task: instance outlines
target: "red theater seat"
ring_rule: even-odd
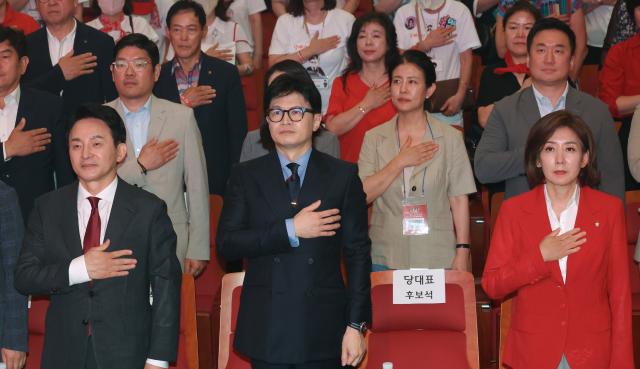
[[[198,341],[196,329],[196,313],[194,280],[192,276],[188,274],[182,274],[181,299],[180,330],[179,340],[177,363],[171,363],[170,368],[177,369],[199,369],[198,346]]]
[[[445,274],[446,284],[446,304],[436,304],[394,305],[392,295],[393,271],[375,272],[371,274],[372,284],[371,296],[373,309],[372,326],[367,335],[368,351],[361,368],[372,369],[382,368],[382,362],[393,362],[395,368],[406,368],[479,369],[479,360],[474,278],[470,273],[446,270]]]
[[[27,358],[25,369],[39,369],[41,366],[41,358],[43,349],[46,313],[48,308],[49,302],[48,297],[31,297],[31,305],[28,314],[28,346],[29,352]]]
[[[248,359],[233,350],[233,343],[239,307],[240,296],[245,272],[238,273],[230,273],[224,276],[222,283],[222,300],[220,316],[220,333],[219,344],[218,369],[252,369]]]

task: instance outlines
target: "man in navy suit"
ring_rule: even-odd
[[[36,197],[55,189],[54,171],[58,187],[72,182],[74,177],[68,157],[62,113],[62,100],[58,96],[21,85],[20,81],[30,61],[26,54],[26,45],[25,38],[21,31],[0,26],[0,55],[3,61],[0,65],[0,106],[4,113],[0,118],[0,179],[17,191],[22,214],[26,221]]]
[[[232,165],[238,162],[243,141],[247,132],[247,121],[244,97],[237,68],[229,63],[202,53],[200,49],[201,41],[207,35],[206,16],[201,5],[194,1],[179,0],[170,9],[167,16],[168,35],[175,50],[175,58],[164,64],[154,90],[156,96],[194,108],[195,115],[202,138],[207,167],[209,190],[211,194],[223,194]]]
[[[5,364],[7,369],[21,369],[24,365],[26,357],[27,345],[27,297],[18,293],[14,287],[14,271],[20,248],[22,242],[23,228],[16,192],[10,187],[0,181],[0,265],[2,269],[0,273],[0,338],[1,362]]]
[[[313,82],[284,75],[275,79],[265,92],[266,119],[261,128],[263,141],[276,148],[269,154],[237,165],[231,174],[219,223],[216,246],[220,255],[229,260],[248,259],[236,328],[235,349],[251,358],[253,369],[320,369],[359,364],[365,352],[363,335],[371,316],[370,283],[371,260],[365,195],[355,165],[341,161],[312,148],[312,135],[319,128],[321,119],[321,97]],[[346,288],[340,270],[341,253],[346,266],[348,279]]]
[[[113,60],[114,43],[112,38],[107,34],[85,25],[74,18],[75,9],[79,6],[77,0],[53,0],[43,1],[37,0],[36,5],[46,26],[27,36],[28,50],[30,62],[25,77],[25,82],[34,87],[44,90],[62,97],[64,101],[64,111],[68,116],[80,105],[86,103],[105,103],[112,100],[117,96],[109,68]]]

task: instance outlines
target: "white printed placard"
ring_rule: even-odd
[[[409,270],[395,270],[393,273],[393,304],[440,304],[446,302],[445,289],[445,273],[444,269],[411,269]]]

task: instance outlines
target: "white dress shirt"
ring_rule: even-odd
[[[0,109],[0,142],[2,142],[4,159],[6,161],[11,158],[7,158],[5,147],[5,143],[8,139],[16,125],[16,120],[20,96],[20,88],[19,84],[10,94],[4,97],[4,109]]]
[[[124,119],[128,134],[130,135],[131,141],[134,147],[135,156],[138,157],[142,148],[146,144],[148,137],[148,131],[150,120],[150,112],[151,96],[150,96],[142,108],[135,112],[130,111],[120,100],[119,103],[123,109],[124,115]]]
[[[51,60],[51,64],[54,66],[59,63],[60,58],[70,52],[73,48],[76,33],[77,25],[77,21],[74,20],[74,27],[62,40],[58,40],[46,27],[49,51]]]
[[[561,213],[559,219],[556,215],[553,209],[547,190],[546,184],[544,187],[545,200],[550,224],[552,230],[560,229],[559,235],[566,233],[574,228],[578,210],[580,191],[579,187],[577,184],[574,193],[566,207]],[[568,255],[558,260],[561,273],[562,274],[563,282],[566,282],[567,259]]]
[[[103,243],[117,187],[118,179],[116,176],[108,186],[95,196],[99,198],[98,206],[98,210],[101,222],[100,227],[100,243]],[[85,235],[91,212],[91,205],[88,198],[92,196],[80,183],[78,189],[77,199],[78,221],[80,240],[84,240]],[[69,267],[69,286],[90,281],[83,254],[72,260]],[[159,360],[147,359],[146,363],[163,368],[168,368],[168,362]]]
[[[558,101],[558,103],[554,106],[550,100],[536,89],[534,84],[532,86],[533,92],[538,106],[541,118],[551,113],[556,111],[565,109],[566,101],[566,97],[568,92],[569,86],[568,81],[565,88],[563,93]]]

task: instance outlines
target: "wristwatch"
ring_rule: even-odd
[[[367,323],[366,322],[354,323],[356,322],[351,322],[347,325],[350,327],[358,331],[362,334],[364,334],[368,329]]]

